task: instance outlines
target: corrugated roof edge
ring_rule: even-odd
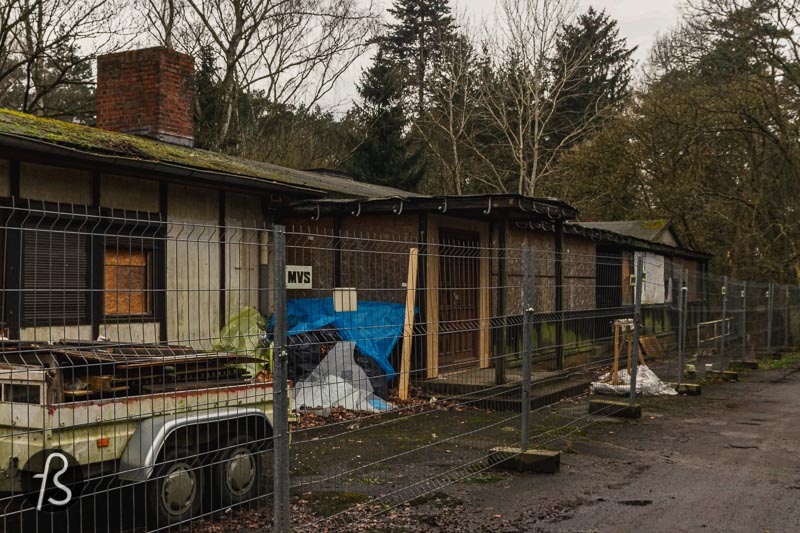
[[[406,202],[409,207],[446,214],[451,210],[464,209],[481,209],[484,215],[490,215],[493,209],[504,209],[515,208],[522,212],[553,220],[564,220],[576,218],[578,214],[577,209],[560,200],[549,198],[534,198],[512,193],[488,193],[455,196],[441,195],[418,195],[406,197],[396,195],[361,199],[337,199],[327,198],[303,200],[289,204],[288,209],[297,212],[317,211],[321,214],[323,208],[328,211],[339,210],[350,207],[354,214],[366,212],[368,207],[373,210],[382,211],[389,209],[396,213],[402,212],[403,206],[399,203]]]
[[[632,248],[646,250],[661,251],[668,255],[673,255],[686,257],[703,260],[711,259],[713,256],[707,253],[686,248],[673,246],[666,244],[654,242],[607,230],[589,227],[577,222],[569,222],[564,225],[565,231],[575,230],[572,232],[594,240],[601,240],[629,244]]]
[[[233,180],[240,186],[257,186],[260,181],[272,190],[284,188],[290,191],[323,194],[330,193],[354,197],[365,197],[395,195],[412,197],[416,194],[397,189],[328,175],[315,174],[199,149],[179,146],[132,135],[101,130],[87,126],[43,118],[0,108],[0,147],[50,153],[93,161],[104,161],[111,164],[160,172],[185,178],[199,178],[203,181]]]

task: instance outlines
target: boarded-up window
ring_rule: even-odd
[[[62,229],[56,230],[49,227],[47,229],[25,228],[21,230],[22,248],[22,260],[19,266],[22,273],[21,279],[23,292],[21,311],[23,325],[58,325],[86,323],[89,317],[90,292],[89,287],[89,238],[73,230]]]
[[[105,316],[112,316],[151,315],[153,310],[151,293],[152,289],[151,281],[152,277],[152,252],[148,250],[127,250],[110,248],[105,250],[104,272]]]

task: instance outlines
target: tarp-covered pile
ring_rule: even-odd
[[[661,381],[655,373],[646,365],[639,365],[636,375],[636,393],[639,395],[676,395],[677,393],[675,389]],[[598,382],[593,382],[591,385],[593,393],[604,394],[613,394],[622,395],[630,393],[630,376],[627,369],[622,369],[617,373],[618,381],[617,385],[612,385],[612,374],[608,373],[600,377]]]
[[[355,342],[341,341],[334,345],[316,368],[304,379],[295,385],[295,406],[312,408],[319,407],[343,407],[350,410],[373,412],[390,410],[395,406],[375,395],[370,378],[354,359]]]
[[[373,412],[393,409],[393,405],[385,401],[388,396],[388,381],[398,375],[390,363],[390,357],[402,333],[405,316],[405,305],[383,302],[358,301],[358,311],[336,312],[332,298],[306,298],[287,301],[287,314],[289,365],[290,378],[295,382],[295,408],[318,408],[341,407],[352,410]]]
[[[396,373],[389,360],[391,353],[401,336],[404,322],[405,306],[400,304],[381,302],[359,301],[357,311],[335,312],[333,298],[303,298],[288,300],[287,305],[287,319],[288,335],[295,335],[333,328],[342,340],[354,342],[360,353],[375,359],[390,380]]]

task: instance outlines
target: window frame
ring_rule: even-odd
[[[154,322],[163,322],[166,316],[166,219],[159,213],[143,212],[65,204],[27,199],[15,202],[10,199],[0,199],[0,203],[6,208],[0,219],[4,226],[5,261],[3,267],[5,282],[3,310],[10,335],[18,338],[22,329],[37,327],[92,327],[94,336],[100,327],[106,324]],[[26,224],[47,224],[56,231],[72,224],[76,227],[84,226],[81,232],[88,238],[88,279],[85,290],[90,294],[87,306],[88,312],[77,320],[54,325],[52,319],[45,325],[36,320],[30,320],[23,316],[25,291],[22,258],[24,244],[22,235]],[[118,239],[130,239],[137,243],[137,248],[142,249],[141,243],[146,243],[146,248],[151,251],[151,312],[147,315],[105,315],[105,285],[104,280],[106,247]],[[10,260],[9,251],[20,254],[18,260]],[[20,294],[19,299],[13,296],[16,291]]]
[[[74,319],[70,317],[59,317],[55,320],[61,320],[61,324],[53,324],[53,316],[44,323],[37,318],[25,316],[25,302],[28,292],[36,289],[26,287],[24,268],[25,244],[24,232],[42,230],[55,234],[70,230],[70,225],[79,228],[85,224],[90,224],[89,208],[77,209],[78,205],[69,209],[59,205],[42,202],[31,202],[28,206],[17,211],[12,210],[7,222],[7,242],[19,252],[18,263],[21,267],[14,279],[19,294],[17,314],[17,323],[19,328],[54,327],[78,327],[92,324],[92,275],[91,233],[77,232],[86,238],[85,262],[86,269],[83,287],[76,291],[86,291],[87,297],[84,313]]]
[[[154,236],[138,236],[134,237],[126,236],[114,236],[105,239],[101,248],[102,264],[102,276],[98,277],[103,281],[100,290],[102,294],[101,324],[111,324],[134,321],[143,322],[152,322],[157,321],[157,299],[160,292],[156,289],[157,279],[156,271],[157,259],[157,247],[155,241],[159,238]],[[146,286],[144,290],[149,310],[144,313],[123,313],[110,315],[106,313],[106,296],[110,292],[105,284],[106,254],[109,250],[126,251],[142,251],[146,253],[147,261]]]

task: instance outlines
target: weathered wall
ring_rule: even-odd
[[[158,181],[103,174],[101,178],[100,191],[100,200],[101,206],[116,209],[131,210],[155,213],[159,212],[159,185]]]
[[[403,285],[408,281],[408,258],[411,247],[417,247],[419,220],[417,215],[385,215],[377,216],[347,217],[342,220],[341,229],[342,243],[341,264],[341,286],[346,287],[357,287],[359,300],[405,303],[406,289]]]
[[[150,343],[155,343],[159,342],[160,322],[141,322],[131,321],[130,323],[106,324],[101,324],[99,330],[101,335],[115,342]]]
[[[92,205],[92,188],[91,177],[88,171],[23,162],[20,166],[20,194],[22,198],[54,202],[63,204]]]
[[[258,197],[228,194],[226,198],[225,261],[225,322],[237,314],[245,307],[258,307],[259,282],[258,275],[260,244],[260,229],[265,227]]]
[[[341,281],[337,286],[358,288],[358,300],[405,302],[405,288],[402,284],[407,281],[409,249],[416,244],[418,237],[418,215],[365,215],[360,217],[348,216],[342,218],[340,227],[341,267]],[[287,265],[313,266],[313,290],[289,290],[288,298],[330,297],[337,284],[335,279],[334,224],[332,217],[323,217],[318,221],[300,218],[287,218],[280,221],[287,227]]]
[[[323,217],[317,221],[299,217],[280,220],[286,226],[286,265],[293,265],[313,266],[312,289],[293,289],[288,291],[287,299],[304,298],[319,298],[331,296],[334,284],[333,221],[330,217]]]
[[[506,264],[508,280],[507,297],[507,307],[510,314],[522,314],[522,290],[523,264],[521,250],[526,243],[536,251],[535,268],[535,308],[537,312],[550,312],[555,310],[555,233],[549,232],[526,230],[513,227],[509,229],[509,237],[507,245],[509,250]]]
[[[698,261],[686,258],[672,257],[674,276],[680,280],[680,272],[682,268],[687,268],[687,273],[688,301],[693,302],[698,301],[701,297],[701,281],[700,277],[701,271],[701,266]]]
[[[596,308],[596,242],[575,236],[566,236],[564,240],[563,270],[565,287],[563,292],[564,302],[564,309],[569,311],[584,310],[590,310]]]
[[[24,341],[39,342],[56,342],[63,339],[88,341],[92,340],[92,330],[89,324],[84,326],[35,327],[23,328],[20,329],[20,340]]]
[[[199,349],[209,349],[218,335],[219,328],[220,248],[218,194],[213,191],[170,184],[168,208],[167,251],[166,261],[167,267],[166,283],[167,287],[167,332],[169,341],[190,345]]]

